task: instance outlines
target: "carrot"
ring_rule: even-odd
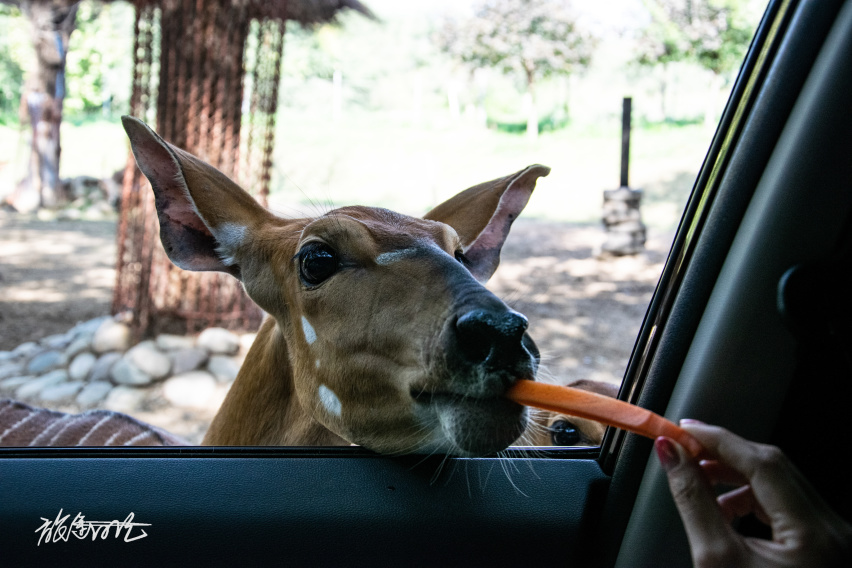
[[[671,438],[682,446],[694,457],[704,457],[705,450],[695,438],[683,429],[657,414],[645,409],[620,400],[575,388],[548,384],[527,380],[518,380],[504,395],[516,403],[601,422],[616,427],[653,439],[659,436]]]

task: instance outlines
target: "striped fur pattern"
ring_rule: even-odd
[[[41,408],[36,408],[14,400],[2,399],[0,403],[0,446],[16,447],[153,446],[182,446],[190,443],[174,435],[124,414],[105,410],[92,410],[78,414],[69,414]]]

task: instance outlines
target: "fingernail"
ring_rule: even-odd
[[[680,464],[680,455],[674,446],[673,442],[669,439],[663,436],[656,438],[654,446],[659,459],[664,469],[668,471]]]
[[[695,419],[688,418],[684,418],[679,421],[679,424],[682,425],[694,424],[697,425],[705,425],[705,423],[699,420]]]

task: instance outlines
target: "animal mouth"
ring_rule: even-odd
[[[431,391],[412,389],[411,395],[418,407],[424,408],[435,420],[434,424],[454,449],[451,453],[468,457],[488,455],[503,450],[522,434],[527,424],[527,413],[524,407],[500,395],[475,396],[447,391]]]
[[[415,402],[422,404],[432,404],[436,402],[450,402],[457,401],[461,399],[481,400],[482,397],[477,397],[446,391],[431,391],[412,389],[411,391],[411,395]]]
[[[492,403],[510,402],[501,395],[488,395],[478,396],[448,391],[429,391],[413,388],[410,393],[412,398],[417,404],[428,405],[480,405]]]

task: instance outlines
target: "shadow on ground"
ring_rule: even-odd
[[[0,212],[0,350],[9,350],[24,342],[36,340],[52,334],[63,333],[79,322],[109,313],[115,279],[115,245],[116,223],[109,221],[41,221],[33,217]]]

